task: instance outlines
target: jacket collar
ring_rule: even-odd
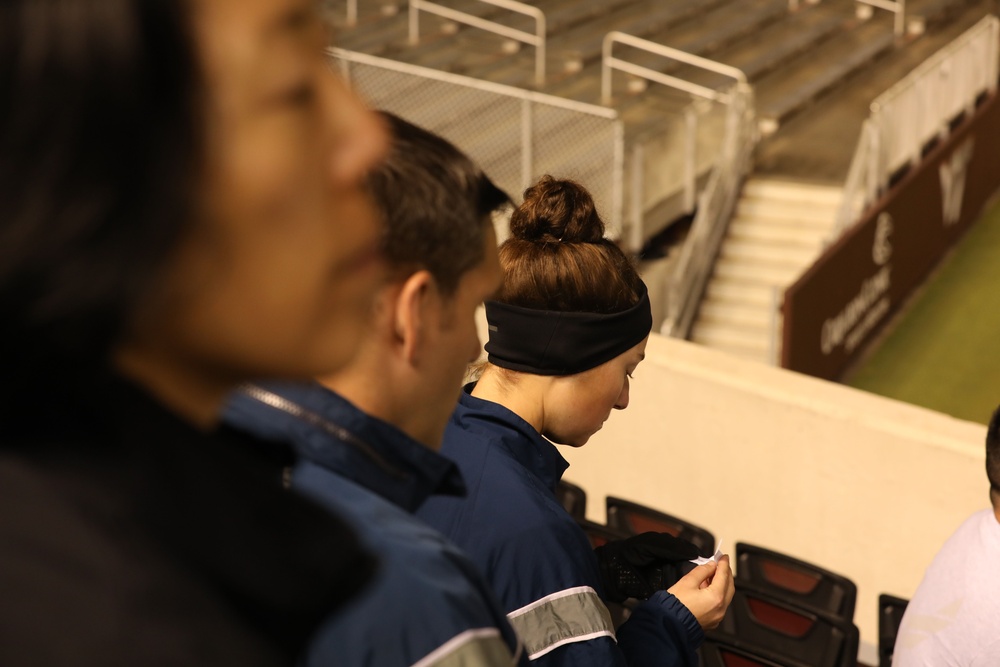
[[[476,383],[470,383],[463,388],[453,419],[461,423],[467,420],[483,420],[491,423],[491,430],[500,433],[503,445],[513,458],[538,477],[546,487],[555,491],[557,484],[569,466],[568,462],[563,458],[554,444],[540,435],[529,423],[507,408],[497,403],[481,399],[470,395]],[[517,437],[502,437],[508,435]]]
[[[365,413],[340,395],[317,383],[270,383],[249,386],[232,398],[225,418],[235,425],[268,437],[284,439],[294,444],[300,457],[357,483],[407,511],[412,513],[432,494],[464,496],[466,488],[457,467],[452,461],[429,449],[389,423]]]

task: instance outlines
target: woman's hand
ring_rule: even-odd
[[[696,567],[667,591],[672,594],[694,615],[703,629],[714,629],[720,624],[733,597],[735,591],[732,571],[729,564],[729,555],[724,555],[717,562],[710,562]]]

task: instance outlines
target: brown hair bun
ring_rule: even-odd
[[[593,199],[584,187],[573,181],[545,176],[525,191],[525,201],[513,212],[510,225],[511,237],[500,246],[499,256],[504,278],[494,300],[521,307],[570,312],[618,313],[637,304],[644,287],[632,260],[611,240],[604,237],[605,226],[596,211]]]
[[[559,180],[547,175],[524,191],[524,202],[512,214],[510,229],[513,238],[531,242],[544,243],[560,242],[565,243],[594,243],[603,241],[606,226],[598,215],[592,196],[584,187],[572,180]]]

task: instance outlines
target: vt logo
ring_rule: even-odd
[[[949,159],[942,163],[940,167],[940,178],[942,191],[943,209],[943,223],[946,228],[960,221],[968,165],[971,160],[974,143],[971,136],[957,148]]]

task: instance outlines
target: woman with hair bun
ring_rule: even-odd
[[[486,574],[533,661],[541,665],[698,665],[696,652],[706,628],[718,626],[734,592],[728,557],[695,568],[681,578],[663,576],[663,564],[697,556],[693,546],[667,536],[650,533],[616,543],[595,555],[585,534],[555,498],[555,487],[568,465],[554,445],[582,446],[601,428],[612,409],[625,410],[629,401],[629,377],[642,360],[652,321],[646,288],[631,260],[608,238],[591,196],[580,184],[547,176],[525,191],[525,201],[511,216],[511,236],[499,249],[504,281],[494,299],[485,305],[489,326],[488,359],[477,382],[466,386],[446,431],[442,453],[458,462],[469,489],[466,498],[431,498],[419,514],[466,550]],[[646,598],[616,632],[603,600],[619,601],[627,597]],[[655,567],[633,556],[639,552],[656,555]]]

